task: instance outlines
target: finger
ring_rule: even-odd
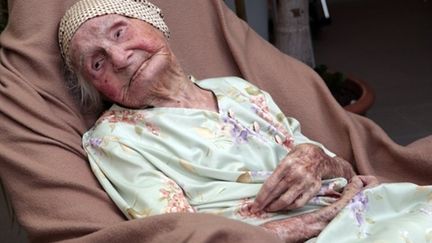
[[[256,200],[255,198],[254,208],[261,210],[272,201],[277,197],[279,197],[281,193],[287,189],[290,185],[289,178],[286,177],[286,171],[289,166],[285,163],[281,163],[275,170],[267,179],[264,183],[257,195]]]
[[[301,194],[299,196],[294,202],[286,207],[285,210],[289,210],[296,209],[302,207],[311,200],[311,198],[315,196],[319,190],[320,188],[320,183],[314,183],[308,190]]]
[[[287,210],[291,210],[299,208],[304,206],[312,197],[310,194],[300,194],[299,196],[292,204],[285,208]]]
[[[333,219],[342,209],[348,205],[351,200],[357,193],[361,191],[363,187],[363,183],[360,178],[356,176],[351,179],[349,183],[345,188],[340,199],[334,203],[330,205],[320,209],[317,211],[313,212],[314,217],[318,218],[325,221],[329,221]]]
[[[281,210],[292,204],[302,193],[304,188],[304,185],[300,184],[292,187],[278,198],[272,202],[266,207],[265,208],[266,211],[273,212]]]
[[[362,180],[363,183],[365,187],[365,189],[371,188],[376,186],[380,184],[379,183],[378,179],[374,176],[369,176],[365,175],[367,176],[358,176],[360,180]]]
[[[275,182],[271,181],[265,182],[260,191],[257,195],[257,197],[255,200],[254,208],[258,210],[262,210],[270,204],[271,202],[280,197],[281,193],[282,194],[290,188],[292,184],[294,184],[292,180],[288,177],[284,177],[278,181],[275,180]]]
[[[362,188],[363,184],[359,178],[355,178],[353,177],[350,182],[345,188],[343,193],[340,199],[328,206],[322,208],[310,214],[314,218],[314,222],[316,220],[320,220],[326,222],[330,222],[342,209],[348,205],[351,200],[356,194],[362,190]]]
[[[341,199],[343,198],[352,197],[363,189],[364,185],[362,180],[358,177],[360,176],[354,176],[350,181],[346,187],[345,186],[343,193],[342,191],[342,195]]]

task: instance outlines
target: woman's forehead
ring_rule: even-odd
[[[74,35],[71,41],[71,45],[74,49],[78,48],[79,49],[83,47],[95,44],[95,41],[100,40],[107,38],[107,34],[112,30],[112,28],[123,23],[127,23],[129,20],[129,18],[119,15],[112,14],[108,15],[104,15],[89,20],[82,24]]]
[[[121,15],[114,14],[110,14],[108,15],[104,15],[93,18],[89,20],[84,23],[78,28],[77,33],[82,32],[82,30],[91,31],[98,31],[103,30],[107,28],[111,25],[117,22],[122,21],[127,21],[130,19],[126,17]]]

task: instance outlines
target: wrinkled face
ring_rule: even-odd
[[[105,15],[88,20],[80,27],[71,40],[70,57],[74,71],[79,73],[84,79],[92,83],[105,97],[114,102],[132,108],[139,108],[148,104],[148,99],[152,98],[152,93],[158,92],[164,84],[160,83],[172,70],[173,66],[177,65],[174,57],[163,34],[149,24],[143,21],[118,15]]]

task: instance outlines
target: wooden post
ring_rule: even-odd
[[[299,60],[312,67],[315,67],[315,63],[312,44],[311,35],[309,24],[309,0],[277,0],[277,6],[275,24],[275,46],[279,48],[283,52]]]
[[[241,18],[242,19],[247,22],[247,19],[246,8],[244,0],[235,0],[235,4],[237,16]]]
[[[8,16],[7,1],[5,0],[0,0],[0,33],[1,33],[3,29],[4,29],[6,25],[8,20]]]

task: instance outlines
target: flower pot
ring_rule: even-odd
[[[365,115],[367,110],[372,106],[375,97],[372,89],[366,82],[346,76],[340,72],[329,71],[327,65],[317,65],[314,69],[323,80],[326,84],[336,101],[348,111],[361,115]]]
[[[345,105],[344,108],[345,110],[361,115],[365,115],[368,109],[373,105],[375,98],[374,92],[370,86],[365,82],[361,80],[351,78],[347,78],[345,82],[344,87],[349,90],[356,95],[357,98],[351,101],[350,104]]]

